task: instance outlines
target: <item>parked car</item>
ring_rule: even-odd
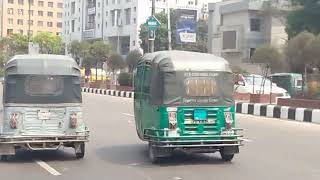
[[[279,87],[274,83],[273,82],[271,87],[271,81],[268,79],[267,79],[260,75],[256,75],[252,74],[250,75],[248,75],[242,76],[242,80],[243,82],[240,86],[238,85],[235,87],[235,91],[238,93],[242,93],[261,94],[270,94],[270,91],[271,93],[283,98],[290,98],[290,96],[286,89]]]

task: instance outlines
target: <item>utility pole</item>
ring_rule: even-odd
[[[31,1],[33,0],[28,0],[28,40],[29,44],[31,40]]]
[[[150,41],[149,39],[150,48],[150,52],[153,53],[155,51],[154,42],[156,40],[152,39]],[[152,0],[152,14],[150,15],[154,16],[155,14],[155,0]],[[154,32],[151,33],[154,33],[154,37],[155,35],[155,29]]]
[[[171,27],[171,14],[169,0],[167,0],[167,11],[168,27],[168,49],[169,51],[172,50],[172,43],[171,34],[172,36]]]

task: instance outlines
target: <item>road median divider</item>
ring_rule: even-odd
[[[236,105],[236,111],[237,113],[254,115],[257,116],[261,116],[265,117],[283,119],[296,121],[305,122],[316,123],[320,124],[320,109],[312,109],[295,107],[283,106],[265,104],[249,103],[237,102]]]
[[[130,98],[134,98],[134,92],[128,91],[109,90],[107,89],[90,88],[88,88],[82,87],[82,92],[95,94],[106,95],[119,97]]]

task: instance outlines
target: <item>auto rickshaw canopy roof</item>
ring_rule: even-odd
[[[17,55],[8,61],[5,67],[5,74],[8,75],[61,75],[80,76],[80,69],[78,65],[75,60],[70,57],[61,55],[36,54],[38,55]]]
[[[152,64],[153,67],[157,66],[159,69],[157,70],[161,72],[184,71],[207,71],[228,72],[232,72],[228,62],[224,59],[220,57],[210,54],[182,51],[160,51],[155,53],[147,54],[139,61],[139,64],[148,63]]]

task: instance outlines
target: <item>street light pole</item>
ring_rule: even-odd
[[[150,47],[150,51],[152,54],[155,50],[155,48],[154,45],[155,47],[154,40],[155,39],[150,39],[152,40],[149,40]],[[152,11],[151,15],[154,16],[155,14],[155,0],[152,0]]]
[[[28,10],[29,8],[28,13],[28,42],[32,41],[31,40],[31,1],[33,0],[28,0]]]
[[[170,5],[168,0],[167,3],[167,11],[168,27],[168,49],[169,51],[172,50],[172,44],[171,40],[172,42],[171,35],[172,35],[171,28],[171,18]]]

